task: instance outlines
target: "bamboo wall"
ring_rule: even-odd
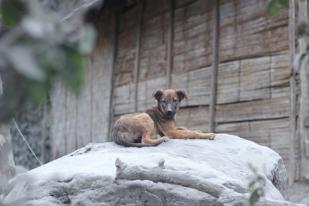
[[[171,87],[184,90],[189,98],[183,101],[181,109],[177,117],[177,124],[193,129],[208,130],[209,120],[209,105],[214,94],[216,102],[215,110],[215,132],[234,134],[270,147],[279,152],[287,163],[289,155],[289,64],[288,11],[283,11],[279,16],[271,17],[266,14],[266,7],[269,0],[221,0],[219,6],[220,16],[218,28],[219,36],[214,36],[214,19],[212,1],[198,0],[175,0],[174,5],[166,0],[145,0],[143,5],[139,5],[129,9],[119,15],[115,31],[113,30],[116,19],[111,15],[103,17],[101,24],[100,36],[104,37],[99,44],[102,50],[96,53],[96,57],[90,60],[86,80],[86,86],[81,96],[75,97],[67,92],[59,85],[52,96],[53,114],[52,136],[54,137],[53,148],[54,157],[58,157],[92,141],[97,142],[107,141],[109,122],[112,122],[122,114],[138,111],[142,111],[155,104],[152,94],[158,89],[166,88],[168,84],[168,79],[171,78]],[[214,49],[218,52],[218,61],[217,88],[215,93],[211,93],[212,72]],[[213,48],[214,38],[219,38],[219,44]]]
[[[52,158],[54,159],[69,153],[85,145],[90,142],[102,142],[107,141],[108,137],[109,122],[110,116],[110,97],[112,81],[112,74],[114,46],[114,37],[115,35],[113,14],[104,14],[96,20],[103,25],[108,24],[110,26],[102,28],[98,27],[100,34],[98,41],[99,46],[89,60],[87,64],[87,69],[85,75],[85,82],[84,87],[79,96],[77,96],[68,91],[58,82],[55,83],[55,87],[51,96],[51,117],[52,121],[51,126],[51,137]]]
[[[217,49],[219,56],[216,102],[215,128],[216,132],[235,134],[275,149],[287,163],[289,154],[289,84],[288,21],[288,11],[283,11],[280,15],[273,17],[267,15],[265,10],[269,1],[259,0],[221,0],[220,5],[219,44]],[[183,102],[182,109],[177,117],[177,121],[179,125],[195,129],[208,130],[209,106],[211,95],[212,61],[212,43],[216,37],[213,36],[213,8],[212,1],[194,0],[176,0],[173,8],[174,17],[171,25],[169,22],[171,7],[168,1],[161,0],[155,1],[145,0],[143,12],[138,6],[120,15],[120,20],[118,38],[118,52],[116,56],[115,73],[114,108],[115,119],[122,114],[135,111],[135,76],[136,64],[139,64],[139,72],[137,91],[138,100],[137,105],[137,111],[143,111],[155,103],[152,95],[155,90],[167,87],[169,32],[169,27],[173,26],[173,66],[171,74],[172,82],[170,87],[185,90],[189,98]],[[137,47],[138,29],[141,26],[141,42],[139,52]],[[137,50],[140,58],[136,60]],[[142,15],[141,25],[139,19]]]

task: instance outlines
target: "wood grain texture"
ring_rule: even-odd
[[[290,159],[289,152],[289,120],[288,118],[280,118],[282,119],[267,120],[263,120],[239,122],[218,124],[217,128],[217,132],[221,133],[225,133],[234,134],[247,139],[269,147],[275,150],[281,155],[284,160],[285,164],[289,164],[288,163]]]
[[[51,111],[52,122],[51,131],[51,147],[52,149],[51,154],[51,158],[54,159],[58,158],[66,154],[66,148],[65,144],[66,138],[65,134],[64,134],[66,126],[66,91],[60,81],[55,81],[54,86],[51,96],[51,106],[52,104]]]
[[[139,84],[140,68],[140,53],[142,36],[143,26],[144,5],[144,1],[140,1],[138,5],[138,24],[136,28],[136,52],[134,62],[134,86],[135,84],[134,93],[134,111],[136,112],[138,109],[138,88]]]
[[[174,53],[174,73],[179,73],[186,72],[208,66],[211,64],[211,53],[212,31],[212,14],[211,10],[212,8],[211,1],[204,1],[201,0],[197,1],[192,1],[184,7],[176,7],[180,3],[176,0],[175,21],[175,30]]]
[[[51,127],[52,151],[52,158],[54,159],[62,156],[84,146],[90,142],[102,142],[107,141],[108,135],[108,124],[110,117],[110,105],[112,73],[113,57],[113,43],[112,39],[114,34],[114,22],[110,20],[110,14],[106,14],[101,20],[103,24],[107,19],[112,27],[106,27],[99,29],[103,37],[100,39],[100,43],[104,44],[104,49],[97,49],[95,53],[88,59],[85,75],[85,82],[83,88],[78,96],[68,91],[58,82],[55,83],[55,87],[51,96],[52,112],[53,123]]]
[[[289,98],[275,98],[277,99],[260,100],[244,102],[234,103],[236,104],[217,105],[217,113],[216,120],[218,123],[225,122],[243,121],[260,120],[264,119],[264,120],[277,118],[288,117],[289,115]]]
[[[212,45],[212,64],[211,85],[211,89],[210,87],[211,93],[210,97],[209,110],[209,130],[210,132],[214,132],[215,128],[216,109],[217,97],[217,90],[218,84],[217,86],[218,76],[218,66],[219,62],[218,60],[219,58],[218,53],[220,33],[219,34],[220,16],[220,5],[219,1],[215,0],[213,0],[212,8],[213,16],[213,35],[212,40],[213,38]]]
[[[309,75],[308,68],[309,70],[308,62],[308,58],[305,58],[303,64],[300,68],[299,74],[300,80],[300,91],[301,89],[299,100],[300,107],[299,110],[299,126],[300,142],[299,140],[300,146],[300,152],[301,156],[300,163],[300,179],[305,181],[309,181],[309,174],[308,176],[309,170],[309,114]],[[308,1],[298,1],[299,10],[298,17],[298,22],[305,22],[308,24],[309,21],[308,16]],[[298,37],[298,51],[300,55],[306,52],[308,47],[309,41],[307,37]]]
[[[173,69],[174,61],[173,55],[174,55],[174,29],[175,9],[175,0],[169,0],[169,22],[168,33],[167,52],[167,68],[166,72],[167,80],[167,87],[170,88],[171,88],[172,80],[172,76],[171,74]]]
[[[128,8],[119,15],[119,33],[113,37],[112,15],[99,20],[104,25],[100,31],[104,45],[103,50],[99,52],[97,57],[92,59],[87,71],[87,80],[84,91],[75,101],[59,88],[55,92],[52,105],[62,105],[53,112],[56,117],[52,130],[57,140],[56,146],[60,149],[65,143],[64,136],[73,136],[74,120],[76,131],[76,145],[81,146],[90,141],[107,141],[101,138],[108,132],[108,122],[112,123],[122,114],[138,111],[143,111],[157,103],[152,96],[157,89],[164,89],[170,85],[166,82],[168,62],[173,61],[173,66],[170,72],[172,80],[171,84],[172,88],[184,90],[187,94],[188,98],[181,103],[182,108],[177,116],[177,125],[193,129],[208,130],[209,120],[209,105],[211,101],[212,53],[211,45],[214,40],[214,19],[212,13],[211,1],[195,0],[175,0],[174,18],[173,41],[169,42],[170,16],[170,1],[162,0],[145,0],[139,52],[136,46],[138,38],[136,34],[139,22],[138,7]],[[218,125],[216,132],[229,132],[271,147],[280,153],[288,162],[288,140],[290,93],[290,58],[288,42],[288,12],[284,10],[280,15],[273,17],[267,16],[265,12],[268,0],[241,0],[237,1],[221,0],[220,7],[219,44],[218,48],[219,58],[215,104],[216,112],[215,118]],[[67,103],[76,107],[76,114],[66,114]],[[133,72],[136,65],[136,59],[139,59],[139,73]],[[170,51],[169,43],[173,43],[173,55],[167,56]],[[74,144],[73,138],[65,144]],[[61,156],[65,152],[53,151]],[[62,125],[67,119],[72,119],[66,124]],[[114,76],[111,69],[114,68]]]
[[[221,1],[220,11],[222,15],[221,18],[220,33],[222,34],[220,37],[220,60],[225,61],[261,55],[268,53],[283,51],[284,50],[288,50],[288,10],[281,11],[279,15],[274,16],[270,16],[266,13],[267,3],[270,1],[251,0],[243,1]]]

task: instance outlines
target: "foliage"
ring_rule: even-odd
[[[4,93],[0,100],[0,121],[8,120],[15,112],[20,110],[27,104],[38,104],[45,100],[56,78],[59,78],[67,88],[77,94],[80,90],[84,79],[84,71],[86,55],[91,52],[95,34],[93,29],[90,25],[85,25],[79,30],[73,28],[68,24],[64,22],[55,14],[45,8],[36,0],[30,0],[26,1],[20,0],[2,0],[1,9],[1,18],[4,24],[4,34],[0,35],[0,70],[2,79],[4,82]]]
[[[249,165],[249,167],[252,171],[254,175],[254,179],[249,183],[249,187],[250,195],[249,200],[250,206],[255,206],[258,202],[264,195],[264,189],[266,182],[265,177],[259,174],[257,170],[251,165]]]
[[[268,4],[267,11],[268,14],[273,16],[279,14],[280,10],[284,8],[288,8],[289,4],[289,0],[270,0],[272,1]]]

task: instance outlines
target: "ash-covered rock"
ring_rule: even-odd
[[[253,166],[258,174],[265,179],[265,185],[263,189],[265,194],[257,205],[297,205],[286,201],[284,197],[287,186],[287,175],[285,167],[281,158],[277,153],[270,149],[232,135],[219,134],[214,141],[204,140],[171,140],[156,147],[138,148],[123,147],[113,143],[91,144],[73,153],[35,169],[26,173],[21,177],[31,179],[27,191],[25,205],[121,205],[125,206],[146,205],[154,206],[163,205],[191,206],[214,205],[249,205],[248,199],[250,195],[249,184],[255,177],[255,173],[250,169],[249,165]],[[13,183],[18,183],[17,177]]]

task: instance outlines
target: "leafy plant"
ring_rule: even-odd
[[[289,0],[271,0],[267,7],[267,13],[273,16],[278,14],[283,8],[288,8],[289,4]]]
[[[88,25],[83,25],[82,28],[76,29],[71,25],[62,21],[56,14],[43,7],[39,1],[33,0],[24,1],[22,0],[2,0],[1,9],[1,18],[4,24],[4,32],[0,37],[0,72],[4,85],[3,94],[0,98],[0,122],[9,120],[13,116],[15,112],[21,110],[26,105],[30,103],[38,104],[45,100],[56,78],[58,78],[65,86],[76,94],[78,94],[83,84],[85,61],[94,44],[95,34],[94,29]]]
[[[254,175],[254,176],[253,180],[249,183],[249,187],[250,195],[249,200],[250,206],[255,206],[258,202],[264,195],[264,188],[266,184],[266,180],[264,176],[260,175],[256,169],[251,165],[249,165],[249,167],[253,173]]]

